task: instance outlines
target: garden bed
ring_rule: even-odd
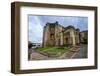
[[[65,47],[43,47],[41,48],[37,48],[34,50],[40,53],[49,57],[55,57],[53,58],[58,57],[60,56],[66,52],[70,51],[69,50],[69,48]]]

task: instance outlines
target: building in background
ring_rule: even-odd
[[[40,43],[32,43],[33,47],[32,45],[32,48],[37,48],[42,47],[42,44]]]

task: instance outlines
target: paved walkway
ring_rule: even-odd
[[[48,57],[43,55],[37,52],[32,52],[30,56],[30,60],[45,60],[50,58]]]
[[[87,58],[88,52],[87,48],[88,50],[87,45],[83,44],[85,45],[81,45],[80,47],[80,51],[76,52],[73,56],[73,58]]]
[[[76,46],[72,48],[71,48],[69,52],[64,53],[63,55],[58,58],[62,59],[72,59],[75,53],[78,53],[76,52],[80,51],[80,46]]]

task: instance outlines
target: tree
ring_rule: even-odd
[[[29,41],[28,44],[28,48],[31,49],[33,45],[32,42]]]

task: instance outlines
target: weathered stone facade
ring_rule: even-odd
[[[80,32],[80,38],[81,36],[80,41],[82,43],[88,43],[88,39],[87,41],[88,37],[88,31],[87,30],[85,31]]]
[[[43,39],[43,47],[48,46],[67,46],[72,45],[73,46],[80,43],[80,37],[79,39],[80,34],[80,30],[79,29],[75,29],[75,27],[70,25],[71,26],[64,27],[57,22],[53,23],[47,23],[45,27],[44,25]]]

